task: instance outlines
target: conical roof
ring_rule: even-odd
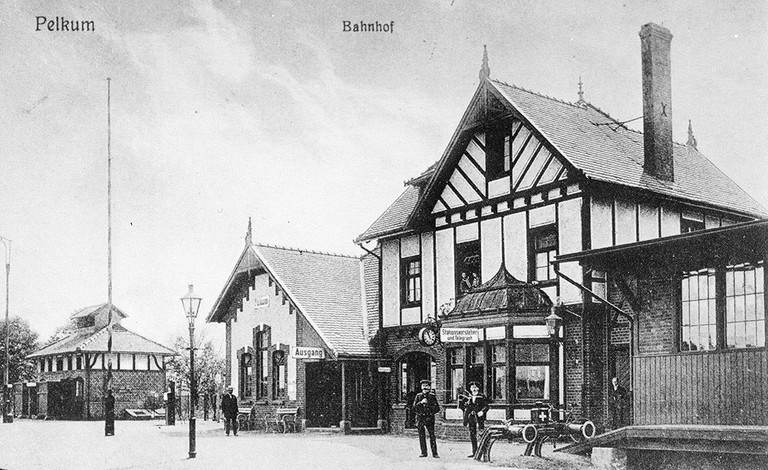
[[[455,307],[448,315],[455,316],[474,313],[501,312],[511,313],[516,312],[548,311],[553,304],[545,292],[536,286],[516,279],[506,268],[502,262],[498,272],[490,280],[471,290],[459,299]]]

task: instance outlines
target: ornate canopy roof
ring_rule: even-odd
[[[529,315],[536,315],[548,313],[553,304],[547,295],[537,286],[516,279],[506,268],[503,262],[498,271],[490,280],[471,290],[459,299],[454,309],[449,312],[448,318],[461,316],[469,314],[503,313],[511,313],[522,312]]]

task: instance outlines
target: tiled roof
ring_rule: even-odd
[[[648,190],[663,195],[703,203],[760,217],[768,216],[768,211],[716,167],[698,151],[685,145],[675,143],[673,147],[674,159],[674,182],[669,182],[650,176],[643,171],[644,153],[643,134],[626,128],[602,111],[590,105],[580,106],[548,97],[490,79],[491,86],[532,124],[573,166],[582,171],[587,178],[600,181]],[[368,240],[405,230],[410,215],[417,207],[420,187],[410,186],[356,241]],[[438,177],[434,165],[413,181],[422,181],[424,176]]]
[[[95,331],[90,330],[81,332],[76,332],[27,356],[29,358],[58,354],[78,352],[108,352],[108,335],[107,326]],[[119,353],[133,353],[171,355],[175,356],[176,352],[162,345],[130,331],[119,325],[113,325],[112,342],[112,352]]]
[[[421,188],[415,185],[406,184],[406,188],[393,204],[389,206],[381,216],[375,220],[371,226],[362,234],[355,241],[361,241],[375,238],[400,231],[405,225],[409,217],[415,208],[419,199]]]
[[[269,271],[287,292],[297,307],[336,354],[357,356],[371,354],[371,348],[363,331],[363,308],[361,286],[360,259],[353,257],[322,253],[296,249],[254,244],[253,249]]]
[[[527,118],[562,155],[591,179],[649,190],[660,194],[694,201],[760,216],[768,214],[764,208],[695,149],[677,143],[673,145],[674,159],[674,182],[662,181],[643,172],[644,152],[643,134],[618,125],[610,116],[591,106],[579,106],[554,99],[496,81],[489,81],[509,103]]]

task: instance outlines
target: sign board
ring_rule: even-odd
[[[475,343],[479,341],[480,329],[476,328],[440,328],[440,338],[442,343]]]
[[[302,347],[294,347],[292,351],[292,357],[298,359],[325,359],[325,353],[322,348]]]
[[[264,308],[269,306],[270,302],[269,301],[269,296],[265,296],[260,298],[256,299],[255,306],[257,308]]]
[[[392,370],[391,367],[387,367],[381,366],[382,367],[378,367],[378,372],[383,373],[391,373]]]

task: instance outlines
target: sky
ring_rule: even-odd
[[[177,335],[188,334],[180,300],[191,283],[203,299],[197,327],[221,345],[224,325],[203,323],[242,252],[249,216],[255,242],[350,254],[361,254],[353,242],[403,190],[403,184],[440,158],[478,84],[483,46],[487,44],[492,78],[575,103],[581,77],[586,100],[623,122],[642,115],[639,29],[652,21],[672,31],[672,99],[674,140],[685,143],[691,119],[699,150],[764,206],[768,207],[768,86],[768,4],[763,1],[479,1],[457,0],[363,1],[220,0],[0,1],[0,236],[11,239],[10,312],[23,318],[46,340],[75,310],[107,301],[107,79],[111,77],[113,303],[128,314],[124,326],[169,346]],[[36,31],[37,16],[94,22],[95,32]],[[343,21],[395,23],[390,33],[344,33]]]

